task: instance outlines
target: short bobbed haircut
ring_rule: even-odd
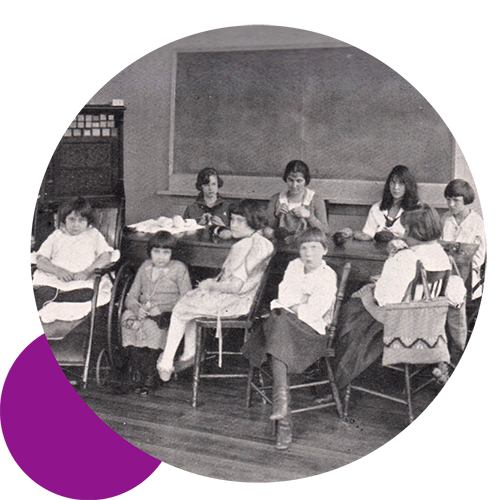
[[[390,191],[390,183],[396,178],[405,185],[405,193],[400,207],[405,210],[417,205],[419,203],[419,199],[417,183],[407,167],[403,165],[396,165],[391,171],[386,180],[383,193],[382,200],[380,206],[380,210],[388,210],[393,206],[394,202],[393,197]]]
[[[473,203],[475,199],[475,193],[474,191],[468,182],[462,179],[455,179],[448,183],[445,189],[444,194],[445,198],[453,198],[463,196],[464,204],[468,205]]]
[[[427,204],[422,204],[422,205],[410,208],[404,212],[401,218],[401,223],[406,230],[405,236],[409,236],[417,240],[425,242],[441,239],[443,229],[441,220],[436,210]]]
[[[256,200],[244,199],[240,201],[232,203],[229,208],[229,221],[233,214],[243,216],[246,220],[249,227],[255,230],[259,230],[268,226],[268,218],[266,212],[261,204],[259,204]]]
[[[202,186],[208,184],[211,176],[215,176],[217,178],[218,186],[220,189],[224,183],[221,177],[220,177],[215,169],[210,167],[206,167],[199,171],[197,176],[196,185],[196,189],[202,193]]]
[[[302,244],[312,242],[320,242],[325,249],[329,248],[328,247],[327,242],[327,238],[325,234],[320,228],[310,227],[305,230],[301,232],[296,236],[295,241],[296,244],[299,249]]]
[[[310,183],[311,178],[309,168],[306,163],[300,160],[292,160],[286,165],[284,173],[282,178],[285,183],[290,174],[295,173],[301,173],[304,177],[306,186]]]
[[[66,219],[68,215],[74,212],[87,220],[88,225],[92,225],[95,221],[95,217],[94,210],[92,206],[89,201],[82,197],[78,197],[68,201],[62,204],[59,209],[58,215],[59,223],[64,224],[66,223]]]
[[[172,250],[175,248],[177,240],[170,232],[166,231],[157,231],[148,241],[147,246],[147,250],[149,257],[151,257],[151,253],[154,248],[170,249]]]

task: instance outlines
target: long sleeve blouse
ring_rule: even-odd
[[[140,308],[140,304],[144,305],[149,302],[153,306],[157,306],[161,312],[171,311],[180,298],[184,296],[192,288],[187,267],[182,262],[175,260],[171,260],[164,272],[154,281],[152,275],[153,265],[151,260],[147,260],[142,264],[137,273],[133,283],[128,293],[125,304],[127,308],[137,313]]]
[[[396,216],[392,221],[388,219],[388,210],[381,210],[380,207],[381,202],[377,202],[371,207],[365,224],[362,232],[373,238],[377,232],[384,230],[392,232],[396,236],[401,237],[405,234],[405,230],[401,223],[400,219],[403,212],[403,208],[400,208]]]
[[[303,202],[293,206],[303,206],[310,211],[310,218],[306,220],[298,218],[291,213],[279,214],[281,206],[286,205],[291,206],[287,198],[286,191],[274,194],[271,198],[268,204],[267,211],[270,226],[274,229],[278,227],[282,227],[291,233],[295,233],[298,230],[308,227],[317,227],[327,234],[329,230],[325,202],[323,198],[310,189],[306,189],[306,193]],[[302,227],[302,221],[304,222],[306,227]]]
[[[409,286],[415,277],[418,259],[422,262],[423,267],[428,271],[442,271],[451,269],[451,263],[446,253],[438,242],[434,241],[433,242],[425,243],[401,250],[394,255],[389,257],[385,263],[380,277],[375,284],[374,296],[379,306],[383,306],[389,304],[398,303],[402,301]]]
[[[442,220],[443,224],[443,239],[446,241],[477,244],[478,248],[473,256],[471,265],[472,269],[471,278],[471,286],[473,287],[481,280],[481,266],[484,264],[486,256],[486,245],[484,223],[480,215],[473,210],[467,216],[459,225],[451,212],[446,212],[443,216]],[[472,298],[475,299],[482,295],[482,291],[480,287],[473,293]]]
[[[330,322],[337,290],[337,277],[335,271],[324,262],[314,271],[306,274],[304,265],[299,257],[289,263],[279,287],[278,299],[273,300],[270,309],[283,308],[293,312],[290,308],[297,305],[297,317],[302,321],[310,326],[321,335],[326,334],[326,328]]]

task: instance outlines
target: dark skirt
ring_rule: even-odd
[[[339,388],[344,388],[381,356],[383,352],[383,325],[372,317],[364,307],[360,298],[351,298],[341,310],[334,356],[335,378]]]
[[[266,358],[266,354],[270,354],[287,365],[288,373],[301,373],[320,358],[326,354],[327,340],[327,335],[321,335],[308,325],[300,320],[296,315],[283,309],[274,309],[269,318],[259,327],[255,328],[250,337],[243,347],[243,353],[249,360],[251,366],[260,367]]]

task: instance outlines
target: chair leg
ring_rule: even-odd
[[[349,417],[348,416],[348,410],[351,392],[351,387],[350,383],[347,387],[344,399],[343,416],[345,418]]]
[[[249,368],[247,383],[246,403],[246,407],[247,409],[250,407],[252,398],[252,383],[254,379],[255,372],[255,368],[251,366]]]
[[[339,418],[343,418],[343,411],[342,404],[339,391],[334,377],[334,373],[332,369],[328,358],[325,358],[325,361],[327,369],[328,377],[333,397],[335,401]]]
[[[197,403],[198,391],[200,379],[201,366],[202,348],[202,342],[203,332],[201,327],[197,326],[196,329],[195,359],[194,363],[193,380],[193,390],[192,407],[195,408],[197,407]]]
[[[410,425],[412,423],[414,419],[413,408],[412,398],[411,383],[410,370],[410,366],[409,364],[405,364],[404,366],[405,370],[405,378],[407,397],[408,405],[409,421]]]

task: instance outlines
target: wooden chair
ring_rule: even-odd
[[[325,402],[316,402],[313,404],[300,407],[292,408],[292,414],[315,410],[335,406],[340,417],[343,416],[342,404],[339,392],[334,376],[332,365],[332,360],[335,355],[335,351],[333,347],[340,310],[344,299],[345,291],[351,268],[351,263],[347,262],[343,267],[340,282],[338,286],[334,308],[331,322],[327,329],[328,340],[325,355],[321,358],[313,366],[313,372],[316,377],[310,376],[315,379],[307,382],[292,384],[290,386],[290,391],[306,388],[311,388],[323,386],[327,386],[331,393],[331,398],[324,398]],[[250,405],[253,390],[261,396],[263,404],[273,404],[269,393],[272,391],[272,375],[264,369],[251,367],[248,379],[247,398],[247,409]]]
[[[192,404],[193,408],[197,407],[199,387],[201,378],[211,379],[220,378],[248,378],[248,372],[232,373],[202,373],[202,365],[204,361],[214,357],[219,357],[219,366],[222,366],[222,356],[243,356],[241,352],[237,351],[225,351],[221,349],[222,342],[219,342],[219,350],[215,351],[203,351],[204,343],[204,338],[208,330],[217,330],[217,319],[212,317],[206,318],[200,318],[196,320],[196,345],[193,378],[193,389]],[[264,293],[270,270],[269,264],[272,258],[272,256],[262,264],[264,268],[264,272],[248,314],[237,317],[228,317],[220,319],[223,335],[225,330],[234,329],[239,329],[244,331],[244,336],[243,343],[246,341],[257,317]]]
[[[423,308],[434,308],[439,319],[430,327],[442,330],[441,338],[446,342],[445,322],[448,306],[447,299],[444,297],[448,280],[450,275],[450,270],[430,272],[425,270],[419,260],[417,264],[416,276],[409,287],[407,294],[412,301],[385,306],[386,311],[390,311],[396,317],[404,311],[409,312],[410,316],[405,316],[405,321],[399,322],[399,326],[407,331],[410,336],[422,328],[422,322],[418,313]],[[351,384],[347,388],[344,401],[344,417],[347,418],[351,391],[355,390],[373,395],[389,400],[406,405],[408,409],[409,422],[414,421],[414,416],[412,396],[434,381],[433,377],[429,378],[416,388],[412,390],[412,381],[430,364],[435,364],[439,361],[449,361],[449,354],[448,358],[428,360],[422,359],[412,362],[384,365],[388,368],[403,373],[405,380],[405,398],[394,396],[378,390],[374,390],[360,385]],[[384,357],[388,347],[384,338]],[[423,293],[423,300],[416,294]],[[414,343],[421,340],[417,339]]]

